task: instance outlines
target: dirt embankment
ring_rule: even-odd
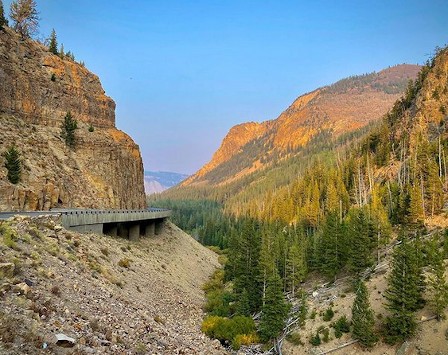
[[[218,265],[217,256],[169,222],[160,235],[134,242],[123,239],[104,236],[80,234],[64,230],[53,217],[27,218],[16,217],[13,221],[0,222],[0,354],[33,354],[38,353],[77,354],[218,354],[222,352],[219,342],[210,340],[200,332],[203,298],[201,286]],[[63,334],[69,338],[56,344],[58,334]]]

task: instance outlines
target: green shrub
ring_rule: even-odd
[[[236,335],[232,342],[232,348],[235,350],[239,350],[242,345],[249,345],[258,343],[260,341],[258,336],[255,332],[250,334],[240,334]]]
[[[337,339],[341,338],[343,334],[339,329],[335,328],[335,336]]]
[[[342,315],[333,325],[333,327],[335,330],[336,333],[336,330],[342,333],[349,333],[350,331],[350,325],[345,315]]]
[[[317,346],[321,344],[321,340],[320,337],[319,332],[316,332],[316,334],[310,338],[309,342],[314,346]]]
[[[13,249],[17,249],[17,245],[16,242],[18,238],[17,234],[11,227],[4,223],[5,224],[0,225],[0,233],[3,237],[3,241],[4,245],[8,247]]]
[[[94,128],[92,124],[90,124],[88,130],[90,132],[94,132]]]
[[[332,319],[334,315],[334,310],[333,312],[332,308],[328,308],[325,312],[323,316],[323,320],[327,322],[331,320]]]
[[[324,328],[322,331],[323,336],[322,339],[326,344],[329,340],[329,330],[328,328]]]
[[[202,287],[202,288],[206,293],[212,291],[214,291],[223,287],[224,275],[224,270],[220,269],[217,269],[213,274],[210,279],[210,280],[205,283]]]
[[[207,335],[212,338],[220,340],[222,342],[227,341],[233,343],[238,339],[235,338],[239,335],[247,335],[254,334],[256,329],[255,324],[252,318],[248,317],[240,316],[236,316],[233,318],[229,318],[218,316],[210,316],[205,318],[201,326],[201,330]],[[235,344],[242,341],[241,337]]]
[[[54,82],[56,81],[56,76],[53,72],[51,76],[51,81]]]
[[[296,332],[292,332],[294,333],[290,333],[287,337],[287,340],[291,343],[297,346],[301,345],[302,346],[305,344],[302,342],[300,334]]]
[[[130,266],[131,260],[127,258],[123,258],[119,260],[118,264],[120,267],[129,268]]]

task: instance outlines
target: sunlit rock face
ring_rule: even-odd
[[[22,177],[19,184],[13,185],[8,181],[3,155],[0,159],[0,210],[18,209],[35,210],[59,207],[102,208],[143,208],[145,204],[143,180],[143,166],[139,148],[129,136],[115,128],[115,103],[105,93],[97,76],[89,71],[82,65],[50,53],[45,46],[31,40],[23,40],[11,30],[0,31],[0,145],[1,153],[14,144],[20,152],[22,161]],[[68,111],[78,122],[76,133],[76,146],[73,150],[67,146],[61,136],[61,125]]]

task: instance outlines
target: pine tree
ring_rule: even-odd
[[[65,53],[64,49],[64,45],[62,44],[61,44],[58,55],[59,55],[61,59],[64,59]]]
[[[49,49],[50,52],[56,55],[58,55],[58,49],[57,38],[55,30],[53,29],[50,36]]]
[[[386,307],[390,310],[391,314],[386,320],[385,325],[385,341],[392,344],[407,338],[413,335],[416,329],[416,323],[414,313],[417,309],[421,307],[423,290],[422,279],[422,269],[418,259],[417,248],[411,243],[404,238],[399,246],[396,247],[393,254],[392,267],[388,280],[388,287],[385,293],[387,301]]]
[[[2,154],[5,159],[5,166],[8,171],[7,178],[11,183],[16,184],[20,181],[21,177],[21,165],[20,156],[19,152],[15,146],[10,146],[7,151]]]
[[[62,123],[61,130],[61,136],[65,141],[67,146],[73,149],[75,148],[76,144],[76,140],[75,131],[77,128],[77,122],[76,120],[72,118],[72,116],[70,112],[68,112],[64,118],[64,122]]]
[[[229,254],[229,261],[233,269],[234,281],[234,290],[236,294],[242,293],[245,288],[249,295],[250,312],[258,310],[261,304],[260,275],[260,269],[259,265],[260,255],[260,246],[261,242],[258,230],[258,226],[255,221],[247,219],[241,224],[241,232],[236,236]]]
[[[339,217],[336,211],[329,213],[325,222],[319,242],[319,256],[318,258],[320,266],[319,267],[322,273],[331,278],[335,278],[340,269],[343,265],[342,261],[345,256],[341,255],[345,252],[343,227],[339,220]]]
[[[37,32],[39,19],[38,15],[37,6],[35,0],[16,0],[11,3],[10,12],[10,16],[13,22],[13,28],[23,37],[30,37]]]
[[[439,248],[438,239],[434,238],[430,244],[430,267],[428,279],[428,284],[431,294],[430,303],[431,307],[436,315],[438,320],[441,320],[445,318],[444,312],[448,304],[448,285],[445,276],[444,254],[443,250]]]
[[[274,254],[273,239],[269,230],[265,229],[262,233],[262,239],[261,244],[259,265],[260,269],[260,280],[262,284],[262,298],[264,301],[267,285],[268,280],[276,270]]]
[[[301,238],[297,238],[293,243],[289,249],[287,262],[288,264],[288,278],[290,289],[292,293],[292,297],[295,297],[297,287],[300,283],[304,281],[307,273],[306,258],[305,251],[306,249],[305,240]]]
[[[348,244],[349,248],[348,263],[349,269],[353,272],[357,273],[372,265],[372,247],[374,244],[374,240],[371,236],[371,226],[367,218],[367,215],[364,208],[355,208],[350,211],[348,221]]]
[[[353,338],[358,339],[362,346],[370,348],[377,342],[378,338],[374,331],[374,327],[375,323],[374,318],[374,313],[370,306],[368,291],[364,283],[360,280],[359,280],[356,287],[356,297],[353,304],[352,311]]]
[[[2,0],[0,0],[0,30],[4,28],[3,27],[8,25],[8,22],[6,18],[5,19],[4,8]]]
[[[415,185],[411,187],[409,197],[410,195],[409,218],[409,222],[413,224],[419,224],[423,222],[424,218],[423,200],[421,190],[419,186]]]
[[[240,295],[237,303],[236,312],[239,315],[246,316],[250,316],[251,314],[250,308],[249,297],[247,290],[246,291],[245,287]]]
[[[262,314],[259,326],[259,332],[260,336],[263,341],[268,341],[277,337],[283,329],[289,311],[290,305],[285,300],[282,290],[282,282],[277,272],[269,279],[264,305],[262,308]]]

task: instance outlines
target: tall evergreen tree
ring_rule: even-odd
[[[65,116],[61,128],[61,136],[65,141],[67,146],[73,149],[75,148],[76,144],[76,140],[75,131],[77,128],[77,120],[73,119],[71,112],[68,112]]]
[[[355,208],[350,211],[348,218],[348,243],[349,249],[348,262],[348,266],[351,271],[357,273],[372,265],[372,247],[374,244],[374,239],[371,235],[371,226],[367,217],[367,214],[364,208]]]
[[[8,22],[5,16],[4,12],[4,8],[2,0],[0,0],[0,30],[4,28],[3,27],[8,25]]]
[[[262,239],[261,244],[259,265],[260,269],[260,280],[262,284],[262,298],[264,301],[267,285],[268,279],[276,272],[276,268],[274,254],[274,250],[273,239],[271,233],[271,231],[266,228],[262,232]]]
[[[428,279],[428,284],[431,294],[430,303],[431,307],[436,315],[438,320],[445,319],[444,311],[448,305],[448,285],[445,276],[444,254],[443,250],[439,247],[437,238],[434,238],[430,244],[430,267]]]
[[[250,316],[251,312],[249,300],[249,295],[246,289],[244,288],[238,299],[237,304],[236,311],[238,315],[245,316]]]
[[[288,259],[287,261],[288,265],[287,269],[288,273],[288,279],[289,287],[291,291],[293,299],[295,297],[296,291],[299,284],[304,281],[307,273],[306,256],[306,242],[305,238],[296,237],[289,249],[288,254]]]
[[[21,167],[20,154],[15,146],[11,146],[2,154],[6,160],[4,165],[8,171],[7,178],[11,183],[16,184],[20,181],[21,177]]]
[[[60,54],[58,52],[58,46],[56,33],[54,29],[53,29],[50,36],[49,47],[49,51],[54,54],[56,55]]]
[[[423,222],[424,218],[424,210],[423,205],[424,201],[423,201],[421,189],[417,184],[411,187],[409,196],[410,200],[409,212],[409,216],[408,218],[410,223],[415,224],[419,224]]]
[[[65,53],[64,49],[64,45],[62,44],[61,43],[60,48],[58,54],[62,60],[63,58],[64,60]]]
[[[13,28],[23,37],[30,37],[37,32],[39,19],[38,15],[37,6],[35,0],[15,0],[11,2],[10,11],[10,16],[13,22]]]
[[[283,329],[290,307],[290,305],[285,300],[282,289],[282,282],[277,272],[269,279],[264,305],[262,308],[262,314],[259,326],[259,332],[260,336],[263,341],[268,341],[277,337]]]
[[[344,236],[343,226],[340,222],[337,211],[333,211],[328,214],[319,241],[319,267],[322,273],[331,278],[335,278],[340,269],[343,265],[343,260],[346,254]]]
[[[370,306],[368,291],[363,281],[359,280],[356,287],[356,297],[353,304],[352,311],[353,338],[358,339],[362,346],[370,348],[377,342],[378,338],[374,330],[375,321],[374,320],[374,313]]]
[[[417,309],[421,307],[423,290],[422,279],[422,270],[421,265],[419,265],[417,249],[413,243],[403,239],[400,245],[396,247],[393,254],[392,267],[388,280],[388,287],[385,293],[387,302],[386,306],[389,310],[391,314],[386,320],[385,325],[385,340],[389,343],[394,343],[407,338],[413,335],[416,329],[416,323],[414,313]]]
[[[241,294],[245,288],[249,295],[249,301],[251,312],[259,309],[262,300],[261,296],[259,267],[261,239],[258,230],[258,225],[254,220],[246,219],[241,226],[241,231],[235,237],[230,247],[229,258],[229,262],[233,268],[234,284],[234,290],[236,294]]]

